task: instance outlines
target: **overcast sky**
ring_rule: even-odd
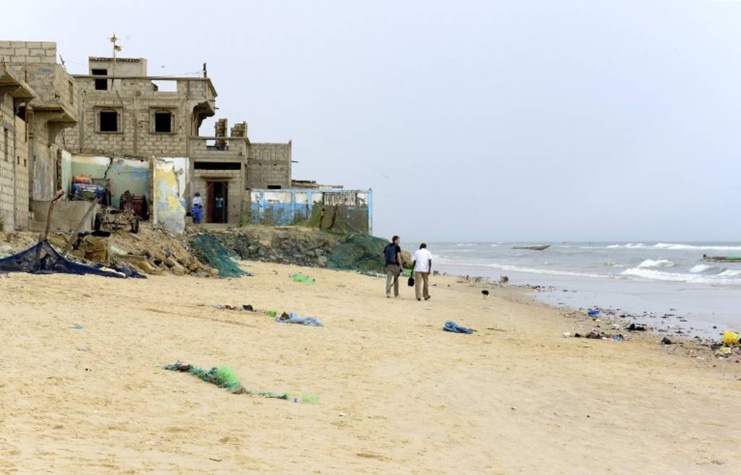
[[[741,0],[602,1],[586,0],[436,1],[259,1],[217,2],[189,1],[55,2],[26,0],[4,4],[3,39],[55,40],[70,72],[86,73],[88,56],[110,56],[110,35],[121,37],[122,56],[147,57],[152,76],[199,72],[204,61],[218,92],[218,117],[227,117],[231,124],[247,119],[252,142],[293,141],[294,177],[354,188],[373,188],[375,197],[375,233],[433,241],[564,240],[741,240]]]

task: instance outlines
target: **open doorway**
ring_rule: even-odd
[[[211,223],[228,223],[228,183],[223,181],[219,182],[213,181],[215,182],[207,182],[207,211],[206,222]]]

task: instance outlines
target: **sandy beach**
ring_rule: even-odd
[[[661,473],[737,472],[741,426],[738,422],[741,364],[688,357],[684,352],[659,345],[657,335],[637,335],[624,342],[563,338],[562,333],[578,331],[578,323],[514,290],[493,288],[490,299],[482,299],[479,286],[451,277],[433,277],[432,300],[418,303],[406,286],[401,299],[385,299],[382,279],[352,273],[245,262],[253,277],[227,280],[164,276],[141,280],[122,280],[88,276],[12,274],[0,280],[0,361],[5,371],[0,381],[0,472],[9,473]],[[229,365],[248,389],[319,396],[319,405],[233,394],[188,375],[161,369],[178,360],[203,367]],[[279,324],[266,314],[215,309],[218,304],[252,304],[256,309],[295,312],[320,318],[324,328]],[[471,336],[441,331],[446,319],[478,330]],[[300,271],[316,279],[314,286],[294,282],[290,276]]]

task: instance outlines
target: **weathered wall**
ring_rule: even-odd
[[[96,90],[94,76],[75,76],[79,93],[80,123],[65,133],[69,149],[79,153],[89,154],[136,157],[168,157],[189,155],[189,136],[196,133],[196,118],[193,111],[197,105],[206,102],[213,102],[215,95],[211,90],[208,81],[202,78],[174,79],[166,81],[176,85],[177,91],[173,92],[156,90],[155,83],[146,77],[140,78],[109,79],[110,90]],[[117,132],[99,132],[99,114],[101,110],[117,111],[119,115]],[[156,111],[168,111],[172,113],[172,132],[156,132],[154,116]]]
[[[13,112],[13,99],[8,95],[3,95],[0,101],[0,220],[5,231],[27,228],[28,224],[29,207],[27,149],[24,130],[24,122],[15,116]]]
[[[165,160],[155,160],[152,165],[154,186],[153,213],[155,223],[159,224],[166,230],[174,234],[182,234],[185,228],[185,218],[186,212],[185,205],[183,176],[187,169],[187,159],[181,158],[172,158]]]
[[[286,189],[291,188],[291,151],[292,147],[291,142],[284,144],[262,143],[254,143],[250,145],[247,173],[247,180],[246,187],[249,189],[265,189],[276,186]]]
[[[23,142],[29,171],[30,200],[50,200],[56,191],[57,179],[57,160],[63,147],[62,129],[76,120],[76,100],[77,90],[74,80],[56,61],[56,42],[0,41],[0,56],[6,63],[15,67],[36,93],[36,97],[30,102],[28,118],[29,140]],[[17,142],[17,149],[22,146]]]
[[[295,225],[305,225],[327,230],[372,233],[372,191],[342,190],[323,191],[290,189],[292,190],[253,190],[250,194],[250,205],[249,222],[253,224],[261,224],[274,226]]]
[[[147,198],[147,202],[151,203],[149,178],[150,172],[150,166],[148,160],[113,159],[109,157],[99,156],[73,155],[71,165],[71,175],[85,175],[95,179],[110,179],[111,203],[114,207],[120,207],[120,196],[128,190],[135,195],[143,195]],[[70,176],[70,180],[63,183],[66,192],[70,194],[72,181]]]

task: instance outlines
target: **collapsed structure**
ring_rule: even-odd
[[[205,223],[249,224],[311,224],[370,233],[372,226],[372,192],[345,190],[292,179],[292,143],[257,143],[250,140],[246,121],[229,126],[226,118],[216,120],[214,134],[201,135],[202,124],[216,115],[216,90],[205,69],[200,77],[149,77],[146,58],[89,58],[87,74],[70,75],[56,60],[56,42],[0,41],[0,230],[38,229],[47,205],[57,189],[65,190],[68,200],[58,208],[55,228],[78,222],[94,198],[106,207],[131,209],[142,219],[148,219],[177,234],[183,231],[194,193],[203,197]]]

